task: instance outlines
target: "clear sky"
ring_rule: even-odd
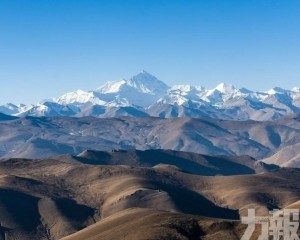
[[[44,98],[56,97],[66,92],[78,89],[89,90],[97,88],[107,81],[128,78],[144,69],[170,85],[181,83],[213,87],[221,82],[231,83],[237,87],[245,87],[255,90],[266,90],[276,85],[286,88],[300,85],[300,0],[294,0],[89,0],[0,0],[0,104],[8,102],[21,103],[35,103]]]

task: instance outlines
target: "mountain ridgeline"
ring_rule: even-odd
[[[300,89],[285,90],[277,87],[265,92],[255,92],[245,89],[238,89],[231,85],[223,83],[213,89],[184,85],[170,87],[149,73],[144,71],[130,79],[110,82],[95,90],[87,92],[79,90],[32,106],[7,104],[0,107],[0,240],[75,240],[100,239],[133,240],[150,239],[154,240],[241,239],[246,227],[239,220],[253,207],[258,215],[265,216],[273,209],[300,208]],[[257,239],[261,229],[256,229],[254,235]]]
[[[258,164],[250,157],[213,157],[182,152],[157,150],[141,151],[109,151],[108,152],[86,151],[78,156],[64,155],[54,157],[50,159],[11,159],[0,161],[0,208],[1,214],[0,239],[7,240],[21,239],[26,240],[57,240],[62,238],[76,240],[99,239],[107,240],[173,239],[240,239],[245,229],[239,221],[240,216],[246,216],[248,208],[255,208],[258,214],[267,214],[270,209],[297,205],[300,195],[300,169],[281,168],[266,164]]]
[[[220,120],[206,117],[196,118],[165,118],[145,117],[141,118],[133,117],[106,118],[84,117],[80,118],[62,117],[26,117],[18,118],[2,115],[0,123],[0,158],[22,157],[27,158],[44,158],[62,154],[68,154],[77,155],[87,150],[110,151],[118,149],[123,150],[143,150],[160,149],[190,152],[214,156],[218,155],[231,156],[249,156],[257,160],[262,160],[266,158],[266,163],[284,166],[300,167],[299,153],[300,129],[300,119],[299,115],[290,115],[274,121],[261,122],[253,121],[238,121]]]
[[[46,116],[50,117],[57,116],[68,116],[76,117],[91,116],[104,118],[109,117],[131,116],[138,117],[150,116],[167,118],[182,117],[196,117],[206,116],[220,119],[235,120],[257,120],[261,121],[278,119],[283,116],[300,112],[300,88],[298,87],[288,90],[277,87],[264,92],[262,91],[255,92],[244,88],[238,89],[229,84],[222,83],[212,89],[207,89],[201,86],[181,85],[177,85],[170,87],[154,76],[144,71],[128,80],[124,79],[108,82],[103,86],[92,91],[85,91],[79,90],[67,93],[60,97],[43,101],[35,105],[15,105],[11,103],[0,106],[0,112],[8,115],[21,116]]]

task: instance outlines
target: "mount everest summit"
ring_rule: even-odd
[[[138,117],[147,116],[153,116],[166,118],[177,117],[195,117],[206,116],[229,120],[256,120],[261,121],[274,120],[286,115],[300,112],[300,88],[298,87],[288,90],[277,87],[264,92],[256,92],[244,88],[238,89],[229,84],[222,83],[212,89],[207,89],[201,86],[181,85],[168,86],[163,82],[145,71],[141,72],[128,80],[124,79],[116,81],[110,81],[93,91],[87,91],[79,90],[67,93],[60,97],[44,101],[34,105],[15,105],[11,103],[0,106],[0,112],[8,115],[19,116],[34,116],[38,117],[43,116],[69,116],[80,117],[84,116],[105,117],[132,116]]]

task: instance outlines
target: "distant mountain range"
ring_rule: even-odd
[[[134,117],[105,118],[85,117],[80,118],[62,117],[30,117],[18,118],[5,116],[0,114],[0,158],[45,158],[61,154],[70,154],[77,155],[86,150],[110,151],[118,149],[129,150],[166,149],[212,155],[238,156],[247,155],[256,159],[262,160],[266,158],[266,163],[287,167],[300,167],[300,152],[299,148],[300,136],[300,115],[290,115],[274,121],[261,122],[251,121],[233,121],[214,119],[205,117],[197,118],[170,118],[166,119],[151,117],[138,118]]]
[[[244,88],[238,89],[229,84],[223,83],[212,89],[208,89],[199,86],[183,85],[177,85],[170,87],[154,76],[144,71],[128,80],[124,79],[116,81],[108,82],[101,87],[93,91],[86,91],[78,90],[73,92],[67,93],[60,97],[43,101],[35,105],[15,105],[11,103],[0,106],[0,112],[8,115],[19,116],[34,116],[38,117],[43,116],[51,117],[58,116],[68,116],[81,117],[85,116],[104,117],[109,117],[132,116],[136,117],[151,116],[167,118],[178,117],[194,117],[207,116],[221,119],[234,120],[256,120],[261,121],[278,119],[283,116],[300,112],[300,88],[298,87],[288,90],[276,87],[267,91],[256,92]]]

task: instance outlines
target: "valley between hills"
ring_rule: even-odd
[[[127,151],[94,151],[90,150],[76,156],[62,155],[46,159],[34,159],[12,158],[0,162],[0,187],[1,233],[2,239],[67,239],[175,239],[240,239],[246,227],[239,222],[240,217],[246,214],[248,208],[255,208],[258,214],[267,214],[268,210],[277,208],[281,209],[298,202],[300,195],[300,169],[284,168],[255,161],[249,157],[216,157],[167,150]],[[189,159],[188,164],[181,164]]]
[[[168,118],[140,117],[99,118],[89,117],[80,118],[60,117],[15,117],[2,114],[0,124],[0,144],[1,148],[0,175],[0,239],[5,240],[57,240],[128,239],[133,240],[148,239],[240,239],[247,227],[240,222],[241,217],[247,215],[247,210],[253,207],[258,215],[265,216],[272,209],[299,208],[300,190],[300,163],[298,146],[300,141],[300,119],[298,114],[286,116],[274,121],[239,121],[223,120],[204,117],[198,118]],[[254,237],[260,235],[260,230],[256,229]]]

